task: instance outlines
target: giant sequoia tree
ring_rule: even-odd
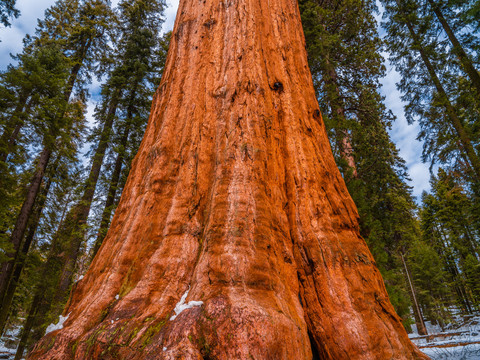
[[[188,1],[181,0],[164,75],[154,100],[149,124],[109,231],[86,276],[77,283],[64,314],[67,318],[62,329],[47,334],[29,355],[29,359],[114,359],[173,359],[180,355],[185,359],[309,359],[313,357],[329,359],[412,359],[424,357],[410,342],[388,299],[382,280],[365,243],[359,236],[357,212],[333,159],[316,99],[307,61],[297,2],[293,0]]]

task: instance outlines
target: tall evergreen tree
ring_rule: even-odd
[[[35,267],[36,281],[30,283],[30,289],[29,300],[21,313],[25,318],[21,331],[15,359],[21,359],[26,348],[33,342],[37,341],[45,332],[46,326],[54,320],[48,314],[52,298],[55,292],[62,261],[62,252],[66,249],[66,244],[61,244],[58,235],[58,229],[64,221],[68,210],[77,199],[79,195],[76,190],[76,183],[81,180],[80,170],[72,164],[64,163],[58,166],[57,171],[53,174],[54,188],[46,206],[46,210],[36,235],[38,245],[30,255],[40,254],[43,261],[40,265]],[[23,283],[30,281],[31,273],[27,268],[24,272]]]
[[[83,186],[83,194],[80,200],[69,212],[62,227],[59,231],[59,237],[70,243],[66,253],[57,291],[54,300],[54,310],[58,313],[62,310],[69,293],[81,247],[85,238],[85,229],[92,204],[96,187],[100,174],[107,148],[111,145],[112,133],[117,130],[128,141],[130,128],[137,126],[144,128],[141,124],[135,124],[136,117],[142,115],[144,124],[146,120],[144,113],[150,102],[153,86],[149,81],[153,73],[157,73],[155,53],[160,44],[160,29],[163,21],[162,16],[165,4],[161,1],[126,0],[119,3],[119,26],[116,34],[118,41],[113,58],[115,59],[108,79],[102,88],[103,101],[97,114],[101,129],[98,134],[88,177]],[[123,110],[125,118],[124,124],[116,119]]]
[[[57,49],[60,59],[59,63],[62,68],[55,79],[60,78],[56,85],[55,91],[47,91],[46,96],[42,97],[33,111],[34,115],[28,123],[32,129],[30,133],[42,140],[37,144],[39,154],[34,164],[34,169],[18,216],[9,236],[10,249],[7,253],[10,259],[2,262],[2,273],[0,279],[0,293],[3,300],[13,273],[14,265],[20,253],[21,246],[50,158],[56,154],[61,154],[69,143],[78,125],[77,108],[83,108],[83,96],[80,91],[79,97],[71,98],[75,86],[81,89],[79,85],[87,77],[81,72],[92,67],[96,59],[96,49],[101,49],[105,43],[103,36],[109,12],[107,4],[99,0],[87,0],[83,2],[72,0],[58,2],[46,12],[45,20],[39,23],[36,36],[26,43],[26,51],[34,50],[38,48],[53,48]],[[25,122],[19,118],[13,118],[4,129],[4,135],[8,133],[7,139],[11,139],[11,131],[19,126],[24,128]],[[8,312],[8,306],[2,306],[2,313]]]
[[[136,96],[132,93],[122,105],[123,111],[117,126],[116,135],[112,140],[112,150],[110,155],[113,167],[111,171],[105,176],[103,181],[104,185],[103,191],[107,194],[100,219],[99,228],[96,235],[92,250],[92,258],[96,254],[103,241],[109,226],[112,215],[118,201],[130,169],[130,164],[140,144],[146,125],[148,119],[152,95],[154,90],[158,84],[165,64],[171,33],[167,32],[162,38],[153,58],[150,56],[154,61],[149,66],[150,70],[144,80],[144,84],[136,92]],[[144,59],[148,61],[148,56]]]
[[[384,24],[387,32],[388,49],[391,55],[390,59],[402,76],[402,81],[397,85],[404,94],[402,98],[406,103],[406,115],[410,122],[419,120],[422,130],[418,138],[425,140],[424,159],[430,159],[464,172],[473,184],[480,182],[480,159],[478,151],[478,134],[474,127],[478,119],[478,113],[475,107],[469,106],[465,99],[457,95],[462,93],[457,85],[463,82],[458,76],[458,68],[455,67],[456,61],[452,59],[456,51],[449,51],[449,42],[445,37],[439,36],[434,17],[422,10],[421,3],[404,0],[384,0],[386,20]]]
[[[449,281],[455,293],[456,302],[465,312],[471,312],[478,304],[478,284],[477,270],[480,258],[480,234],[474,213],[475,204],[462,184],[462,179],[458,174],[440,169],[437,176],[432,179],[432,193],[423,195],[423,205],[420,214],[424,241],[435,250],[442,260],[443,267],[448,276]],[[449,299],[445,299],[444,306],[451,304]]]

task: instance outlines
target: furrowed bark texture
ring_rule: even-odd
[[[381,278],[366,244],[359,236],[356,210],[334,161],[316,100],[307,61],[298,7],[296,0],[181,0],[164,76],[153,102],[150,121],[108,234],[85,277],[75,287],[64,314],[69,316],[62,329],[49,334],[39,342],[27,359],[312,359],[312,350],[323,359],[412,359],[424,357],[411,343],[390,303]],[[172,318],[176,305],[188,289],[187,301],[204,301]]]

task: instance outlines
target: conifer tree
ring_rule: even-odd
[[[143,86],[137,92],[137,96],[130,96],[122,107],[126,109],[120,117],[121,121],[118,122],[118,129],[114,132],[118,134],[112,141],[112,145],[113,169],[104,179],[104,190],[107,195],[104,203],[97,235],[92,250],[92,258],[94,257],[101,245],[108,229],[113,212],[117,204],[130,168],[130,164],[138,149],[148,118],[148,112],[150,108],[151,97],[156,85],[159,83],[165,62],[171,35],[171,32],[167,32],[162,38],[153,59],[156,61],[149,66],[153,69],[149,73]]]
[[[448,41],[437,36],[437,29],[432,23],[432,16],[421,16],[421,4],[406,0],[385,0],[385,17],[389,20],[384,22],[387,33],[388,49],[391,55],[390,59],[402,76],[402,81],[397,85],[404,94],[402,98],[407,103],[406,110],[407,119],[411,121],[419,120],[422,130],[418,138],[425,140],[424,153],[424,159],[442,163],[463,172],[468,179],[474,184],[480,181],[480,158],[477,150],[478,142],[478,137],[472,126],[476,121],[472,122],[471,115],[478,116],[472,107],[462,108],[462,97],[455,101],[456,96],[459,92],[456,86],[458,70],[451,66],[444,66],[444,64],[455,64],[451,57],[452,53],[444,50]]]
[[[82,128],[83,111],[84,107],[81,91],[78,97],[71,98],[74,88],[87,78],[82,72],[94,65],[96,50],[102,48],[105,42],[103,35],[109,13],[106,3],[99,0],[88,0],[81,2],[74,0],[59,1],[46,12],[45,20],[39,22],[36,36],[26,43],[25,53],[42,48],[56,48],[60,69],[55,69],[55,87],[38,100],[38,106],[34,107],[28,123],[31,134],[41,140],[37,145],[39,154],[35,160],[30,182],[26,190],[26,194],[9,239],[8,261],[2,261],[2,273],[0,279],[0,293],[3,300],[12,276],[15,262],[19,255],[21,246],[50,158],[56,154],[64,156],[71,141],[78,134],[77,130]],[[24,119],[14,117],[3,130],[10,142],[14,130],[25,125]],[[32,75],[33,81],[41,75],[40,71]],[[8,312],[9,306],[2,306],[2,312]],[[21,132],[17,131],[14,141]],[[7,151],[12,148],[7,146]]]
[[[427,0],[430,10],[434,13],[437,20],[437,27],[441,27],[451,43],[451,51],[458,59],[462,70],[468,77],[471,83],[476,90],[478,96],[480,93],[480,75],[478,71],[475,67],[470,56],[464,48],[454,29],[451,25],[449,20],[445,14],[449,14],[451,18],[459,16],[450,10],[448,2],[442,1]],[[465,22],[460,28],[460,30],[464,30],[466,26]]]
[[[151,99],[148,95],[152,90],[152,85],[148,83],[151,73],[158,70],[154,66],[154,51],[159,46],[160,28],[163,21],[161,16],[164,8],[162,1],[126,0],[119,3],[119,27],[117,31],[118,42],[112,71],[109,78],[103,88],[103,102],[99,111],[101,131],[99,132],[95,151],[93,155],[89,174],[83,186],[83,194],[80,200],[69,212],[62,227],[59,231],[59,237],[70,243],[66,253],[57,290],[55,295],[53,311],[59,313],[62,309],[68,296],[75,271],[76,264],[85,235],[85,230],[93,199],[106,151],[111,141],[111,137],[118,111],[124,107],[127,117],[122,136],[128,140],[130,128],[134,119],[136,106],[143,108]]]
[[[40,223],[39,234],[37,234],[38,241],[43,241],[42,245],[37,247],[36,252],[40,252],[45,260],[34,270],[39,277],[31,286],[32,290],[27,305],[24,310],[25,318],[20,335],[20,339],[15,358],[20,360],[26,348],[33,342],[37,340],[43,335],[48,324],[52,322],[52,318],[48,316],[51,300],[54,294],[61,266],[62,253],[66,248],[66,244],[61,244],[58,235],[58,229],[64,221],[68,210],[77,199],[76,184],[81,179],[79,167],[67,162],[59,165],[54,175],[54,188],[44,216],[44,221]],[[24,279],[31,274],[25,273],[23,279]]]
[[[476,223],[474,212],[475,205],[462,183],[461,175],[440,169],[437,176],[432,179],[432,194],[424,194],[422,211],[420,213],[424,241],[434,248],[442,260],[443,268],[449,275],[449,280],[455,292],[456,302],[466,312],[471,312],[478,304],[477,285],[478,281],[477,268],[480,258],[480,233]],[[447,297],[444,303],[447,307],[451,303]]]

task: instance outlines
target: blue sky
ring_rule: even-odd
[[[403,106],[400,98],[401,94],[397,90],[395,84],[400,78],[399,74],[387,64],[387,75],[382,82],[383,86],[382,90],[387,106],[396,115],[397,120],[393,125],[390,135],[400,151],[400,155],[406,162],[410,176],[412,180],[410,184],[413,188],[413,193],[418,199],[423,191],[430,190],[428,164],[421,163],[422,144],[415,139],[418,132],[418,125],[408,125],[404,117]],[[21,51],[23,37],[28,33],[33,33],[37,22],[37,18],[41,18],[46,8],[53,4],[56,0],[17,0],[17,7],[21,12],[20,18],[11,20],[12,28],[0,28],[0,69],[4,70],[11,61],[9,54],[15,54]],[[166,20],[164,26],[165,30],[172,29],[179,0],[167,0]],[[89,119],[93,122],[91,115],[95,106],[95,102],[91,100],[88,107]],[[94,93],[99,84],[94,82],[92,92]],[[112,0],[114,4],[119,0]]]

